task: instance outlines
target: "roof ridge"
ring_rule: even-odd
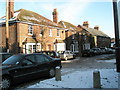
[[[28,17],[31,17],[29,18],[29,21],[30,19],[33,19],[33,23],[34,21],[38,23],[40,23],[40,22],[44,24],[44,23],[48,24],[48,25],[57,26],[57,27],[62,27],[60,24],[58,24],[52,21],[53,21],[33,11],[27,10],[26,9],[20,9],[14,12],[22,11],[20,13],[19,16],[17,18],[20,21],[20,18],[21,20],[27,20],[23,18],[21,15],[23,15],[24,16],[24,14],[21,14],[21,13],[24,13],[27,14],[28,13],[28,15],[25,15],[27,19]],[[36,21],[35,21],[35,18],[36,18]],[[31,14],[29,14],[30,12]],[[34,16],[32,17],[32,15]],[[20,15],[21,17],[19,17]],[[40,20],[40,19],[42,19]],[[39,21],[41,21],[39,22]],[[24,12],[25,11],[25,12]],[[32,21],[32,20],[31,20]]]
[[[97,30],[93,28],[89,27],[88,28],[84,26],[81,26],[88,31],[88,32],[92,34],[96,34],[97,36],[101,36],[110,37],[102,31],[101,30]]]

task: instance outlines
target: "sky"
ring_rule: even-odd
[[[52,17],[52,13],[54,8],[57,8],[58,12],[58,18],[60,22],[61,20],[69,22],[77,26],[78,24],[82,25],[84,21],[88,21],[89,23],[89,27],[94,28],[94,26],[98,25],[100,30],[109,36],[113,38],[114,36],[115,38],[114,31],[114,24],[113,11],[112,0],[14,0],[15,2],[14,7],[15,5],[14,10],[24,9],[28,10],[33,11],[51,20],[53,20]],[[0,11],[3,11],[0,13],[0,17],[4,16],[5,14],[5,9],[6,5],[5,1],[7,0],[1,0],[0,3]]]

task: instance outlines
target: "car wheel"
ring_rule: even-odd
[[[49,77],[54,77],[55,75],[55,69],[53,68],[52,67],[49,71]]]
[[[1,82],[2,88],[4,90],[5,89],[9,89],[11,86],[11,81],[9,77],[2,77],[2,84]]]

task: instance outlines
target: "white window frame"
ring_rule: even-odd
[[[40,27],[40,31],[39,35],[42,36],[43,28],[44,27]]]
[[[33,29],[32,25],[28,25],[28,35],[33,35]]]
[[[57,29],[57,37],[60,37],[60,29]]]
[[[73,32],[72,37],[72,39],[75,39],[75,36]]]
[[[26,51],[27,49],[26,53],[29,54],[29,50],[28,52],[29,48],[29,45],[33,46],[32,47],[31,53],[35,52],[34,51],[33,45],[34,46],[35,45],[36,46],[36,50],[40,51],[41,49],[41,44],[39,43],[35,44],[37,43],[27,43],[26,46]],[[38,48],[39,45],[39,50]]]
[[[49,36],[53,37],[52,36],[52,29],[49,29]]]

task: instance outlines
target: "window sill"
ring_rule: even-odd
[[[34,35],[32,34],[28,33],[30,34],[27,35]]]

